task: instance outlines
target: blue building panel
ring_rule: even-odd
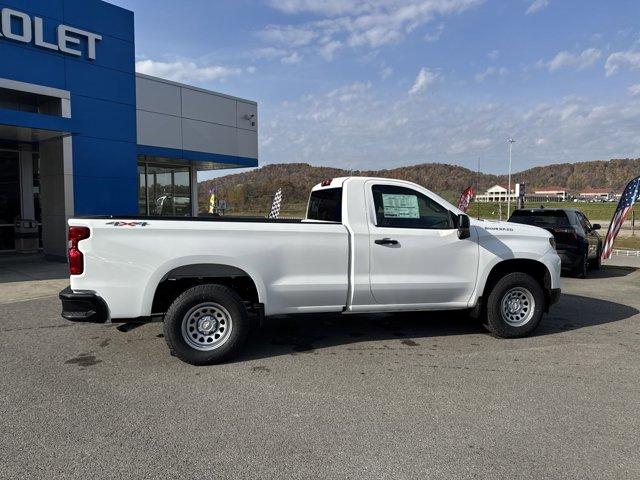
[[[64,0],[64,19],[65,23],[86,30],[90,30],[117,38],[131,43],[135,43],[134,26],[134,16],[133,12],[103,1],[97,0]]]
[[[84,66],[91,65],[96,65],[129,73],[135,75],[135,44],[114,37],[104,36],[102,40],[96,43],[96,47],[97,55],[95,60],[87,60],[87,48],[88,44],[85,40],[77,47],[82,53],[82,57],[66,56],[65,59],[68,62],[76,62]]]
[[[93,138],[80,135],[76,135],[73,140],[73,158],[79,160],[74,162],[74,175],[85,177],[94,177],[101,178],[106,177],[131,179],[137,177],[137,161],[131,159],[137,159],[135,143],[120,142],[112,140]]]
[[[135,215],[139,213],[137,204],[138,192],[138,177],[128,178],[88,177],[74,176],[74,189],[76,201],[75,210],[76,215],[112,214],[117,215]]]
[[[47,130],[53,132],[62,132],[71,134],[76,132],[76,128],[72,119],[55,116],[53,116],[0,108],[0,125],[7,125],[17,127]]]
[[[133,75],[122,71],[101,67],[95,64],[87,65],[77,61],[67,61],[66,66],[66,89],[72,92],[74,96],[84,96],[112,102],[124,103],[135,107],[136,97],[135,80],[132,82]]]
[[[24,0],[2,0],[0,3],[0,8],[8,7],[20,11],[42,17],[47,17],[54,20],[62,21],[64,16],[64,0],[48,0],[44,1]]]
[[[38,50],[9,41],[5,39],[0,40],[0,77],[23,82],[36,84],[61,89],[67,89],[66,85],[65,64],[64,59],[56,55],[52,55],[43,50]]]
[[[136,117],[135,106],[86,97],[72,95],[72,116],[79,135],[105,139],[109,139],[125,142],[136,143]]]
[[[144,145],[137,145],[137,151],[138,155],[142,155],[160,157],[174,159],[187,160],[191,162],[200,162],[226,164],[231,168],[244,167],[258,167],[258,160],[251,158],[202,152]]]

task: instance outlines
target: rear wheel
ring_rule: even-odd
[[[602,265],[601,257],[602,251],[602,246],[598,244],[597,253],[597,257],[591,261],[591,265],[590,265],[593,270],[600,270]]]
[[[247,311],[242,300],[233,290],[221,285],[200,285],[186,290],[170,306],[165,316],[164,325],[164,335],[167,343],[173,354],[187,363],[194,365],[204,365],[218,363],[228,359],[237,354],[244,343],[250,330],[250,324]]]
[[[575,269],[574,274],[577,278],[581,278],[582,279],[586,278],[588,274],[589,266],[588,251],[584,253]]]
[[[535,330],[540,322],[545,309],[545,298],[543,290],[539,283],[530,275],[520,272],[515,272],[506,275],[496,282],[488,297],[486,307],[486,328],[496,336],[507,338],[516,338],[528,336]]]

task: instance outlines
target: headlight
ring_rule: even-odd
[[[556,241],[554,237],[552,236],[553,237],[549,237],[549,242],[551,246],[555,251],[556,247]]]

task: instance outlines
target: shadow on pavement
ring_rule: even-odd
[[[243,361],[282,355],[308,352],[339,345],[355,345],[361,342],[382,341],[398,341],[407,346],[418,346],[421,342],[434,340],[439,337],[454,335],[488,334],[479,321],[470,318],[463,312],[425,312],[413,313],[369,315],[313,315],[269,318],[265,320],[264,326],[253,336],[237,361]],[[574,295],[563,295],[562,299],[544,318],[534,335],[538,336],[556,334],[567,331],[624,320],[640,313],[637,309],[613,302]],[[386,348],[381,343],[380,348]]]
[[[545,317],[535,334],[540,335],[550,334],[621,321],[637,315],[640,311],[634,307],[610,301],[589,297],[567,294],[563,294],[559,303],[553,306],[549,315]]]
[[[604,266],[599,270],[590,271],[587,278],[590,279],[595,279],[614,278],[627,276],[635,273],[638,269],[634,267],[626,266]]]
[[[607,265],[598,270],[589,270],[588,274],[587,279],[598,279],[615,278],[627,276],[635,273],[638,269],[634,267],[628,266],[621,266]],[[563,278],[574,278],[576,277],[569,272],[563,270],[562,275]]]

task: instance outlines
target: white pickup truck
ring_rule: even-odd
[[[163,320],[165,338],[172,352],[185,362],[198,365],[219,362],[238,352],[253,325],[266,316],[323,312],[354,313],[450,310],[466,310],[480,318],[491,333],[508,338],[527,336],[537,327],[544,312],[559,298],[561,266],[552,235],[544,229],[519,224],[474,220],[429,190],[410,182],[378,178],[348,177],[328,180],[312,188],[306,218],[302,221],[243,218],[90,217],[69,219],[69,260],[72,284],[60,294],[64,318],[73,321],[101,323],[108,321],[138,323]]]

